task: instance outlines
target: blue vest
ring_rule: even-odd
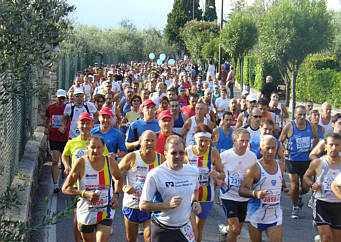
[[[233,129],[234,128],[230,127],[230,131],[228,136],[225,135],[223,131],[222,127],[219,127],[219,139],[216,147],[219,152],[220,153],[233,147],[233,143],[232,136]]]
[[[262,158],[262,154],[261,154],[259,149],[260,147],[260,136],[259,136],[252,138],[250,141],[250,150],[254,153],[256,154],[257,158],[258,159]],[[277,145],[277,154],[279,149],[280,148],[280,144],[279,140],[276,139]]]
[[[184,124],[183,117],[182,119],[181,111],[179,111],[179,118],[176,120],[174,120],[174,127],[177,128],[182,128]]]
[[[313,134],[312,129],[310,124],[307,120],[306,123],[306,129],[304,130],[298,130],[294,121],[292,121],[293,130],[293,134],[288,140],[287,149],[289,152],[289,160],[294,161],[309,161],[309,154],[313,146]]]

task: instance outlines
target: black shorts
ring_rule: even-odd
[[[61,153],[63,153],[64,148],[67,142],[68,141],[62,142],[61,142],[49,140],[50,145],[50,149],[51,151],[56,150],[57,150]]]
[[[295,161],[287,160],[285,161],[286,165],[286,171],[291,174],[297,174],[299,175],[302,179],[306,171],[309,167],[310,163],[310,161]]]
[[[245,221],[247,210],[248,201],[244,202],[234,201],[232,200],[222,199],[224,211],[227,218],[227,219],[235,217],[238,217],[240,223]]]
[[[188,242],[188,241],[185,237],[180,230],[181,229],[172,230],[160,227],[159,225],[152,223],[151,224],[151,241],[156,242]]]
[[[323,201],[316,199],[316,202],[315,207],[313,211],[313,218],[317,226],[326,225],[328,225],[334,229],[341,230],[341,212],[340,214],[341,208],[341,203],[331,203]]]
[[[79,223],[78,224],[80,232],[85,233],[90,233],[94,232],[97,225],[98,224],[104,225],[107,226],[111,226],[113,222],[113,219],[105,219],[96,224],[88,225],[83,224]]]

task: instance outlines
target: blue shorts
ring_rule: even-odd
[[[270,224],[254,223],[250,222],[252,226],[256,228],[261,231],[265,231],[267,228],[280,225],[279,223],[275,222]]]
[[[128,207],[123,207],[122,211],[124,215],[130,222],[137,223],[141,223],[143,222],[151,219],[150,213],[145,211],[141,211],[138,209],[136,209]]]
[[[196,216],[200,218],[201,219],[207,219],[209,215],[210,211],[211,210],[213,205],[213,201],[211,202],[200,202],[201,207],[202,209],[201,213]]]

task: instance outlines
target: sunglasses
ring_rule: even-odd
[[[254,118],[262,118],[262,116],[258,115],[253,115]]]

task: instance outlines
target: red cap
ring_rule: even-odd
[[[100,110],[99,115],[106,115],[113,116],[111,108],[107,107],[104,107]]]
[[[142,104],[141,108],[142,106],[142,108],[151,104],[155,106],[156,104],[150,99],[146,99]]]
[[[84,119],[86,119],[92,121],[93,121],[93,119],[91,115],[89,113],[85,112],[81,114],[80,113],[80,117],[79,115],[78,121],[80,121]]]
[[[165,110],[161,112],[158,116],[158,120],[163,120],[165,118],[169,118],[173,119],[174,117],[169,110]]]

